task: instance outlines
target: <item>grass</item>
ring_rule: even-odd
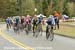
[[[5,22],[0,22],[0,24],[5,24]]]
[[[75,37],[75,27],[73,27],[65,26],[61,25],[59,30],[55,30],[54,32],[60,34],[69,36],[74,37]]]
[[[54,31],[54,32],[59,34],[68,36],[73,37],[75,37],[75,27],[66,26],[64,25],[60,25],[60,29],[58,30],[59,29],[55,30]],[[45,31],[46,30],[46,26],[44,24],[43,26],[43,30]],[[67,23],[66,21],[66,24],[75,24],[73,23]]]
[[[71,25],[75,24],[75,22],[62,22],[62,24],[67,24]]]

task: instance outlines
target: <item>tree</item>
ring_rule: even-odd
[[[75,12],[74,9],[75,11],[74,7],[75,5],[72,1],[71,3],[67,3],[67,7],[68,13],[70,17],[73,17]]]
[[[9,1],[4,0],[6,1],[2,0],[0,0],[0,17],[6,16],[7,9],[9,8],[9,4],[8,3]]]
[[[47,15],[48,9],[48,4],[47,0],[43,0],[43,4],[42,2],[43,5],[42,10],[43,8],[43,13],[45,16],[49,16]]]
[[[22,0],[22,5],[21,3],[22,10],[21,8],[22,12],[22,15],[28,15],[26,14],[34,15],[35,11],[34,13],[35,5],[35,4],[34,0]]]
[[[14,3],[15,0],[14,1],[8,0],[0,0],[0,17],[6,18],[6,17],[15,15],[16,14],[15,9],[15,1]]]

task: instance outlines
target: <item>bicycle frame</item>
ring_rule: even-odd
[[[54,37],[53,28],[52,27],[54,26],[48,25],[48,28],[47,39],[50,38],[51,40],[52,41]]]

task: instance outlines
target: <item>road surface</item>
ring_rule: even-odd
[[[44,31],[42,36],[40,35],[36,38],[32,36],[32,32],[29,33],[29,35],[26,35],[24,31],[23,32],[20,32],[20,34],[16,34],[16,33],[14,33],[14,31],[11,29],[8,31],[5,29],[5,24],[0,24],[0,29],[1,29],[0,41],[2,42],[0,43],[1,49],[4,49],[5,46],[9,47],[10,48],[14,47],[15,48],[15,47],[19,47],[22,48],[20,50],[24,50],[22,49],[23,47],[25,48],[26,47],[27,49],[26,50],[30,50],[32,48],[32,50],[75,50],[75,39],[67,38],[67,37],[59,36],[59,35],[55,35],[55,37],[54,37],[54,41],[50,41],[50,40],[48,40],[45,38],[45,32]],[[13,39],[13,41],[17,41],[17,42],[11,42],[12,40],[11,39]],[[7,43],[8,45],[6,45]],[[16,50],[16,49],[13,49]],[[10,37],[8,38],[8,37]],[[10,39],[8,40],[8,39]],[[7,42],[5,43],[5,42]],[[2,44],[2,43],[4,43]],[[21,46],[21,45],[23,45]],[[19,50],[19,49],[18,50]]]

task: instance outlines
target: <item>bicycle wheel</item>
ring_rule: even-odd
[[[50,35],[48,31],[46,34],[46,39],[48,39]]]
[[[50,40],[53,41],[54,37],[54,33],[52,29],[50,32]]]
[[[47,39],[51,39],[51,27],[52,26],[48,25],[48,32],[46,32],[46,37]]]
[[[34,31],[33,35],[36,37],[38,37],[38,33],[37,26],[34,26]]]
[[[9,30],[9,24],[7,24],[6,28],[7,26],[7,30]]]
[[[26,25],[26,29],[25,29],[27,36],[29,34],[28,25],[27,23]]]
[[[40,23],[38,26],[38,35],[40,32],[42,37],[42,31],[43,33],[42,29],[42,25]]]
[[[33,36],[35,36],[35,29],[36,29],[34,25],[33,27]]]
[[[19,30],[20,30],[19,24],[15,26],[15,31],[18,35],[19,34]]]

